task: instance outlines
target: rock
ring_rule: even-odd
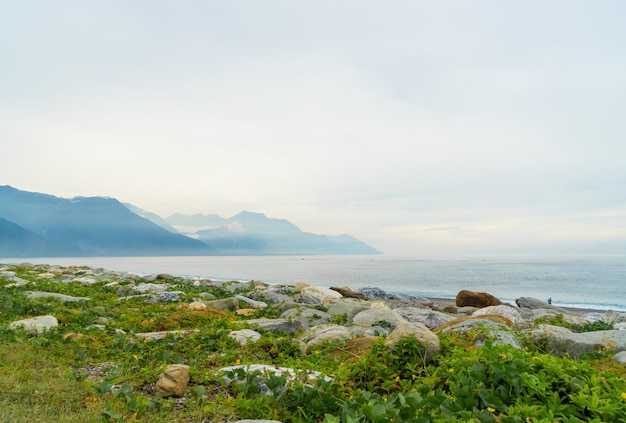
[[[327,311],[328,314],[332,316],[338,316],[345,315],[348,322],[352,322],[355,315],[370,308],[368,307],[357,303],[342,301],[338,301],[330,306]]]
[[[331,317],[328,313],[319,310],[303,307],[305,308],[294,308],[287,310],[281,314],[280,318],[293,320],[299,322],[302,328],[306,329],[312,326],[321,325],[326,324]]]
[[[33,292],[29,292],[26,297],[30,299],[39,298],[53,298],[57,299],[62,302],[73,302],[86,301],[90,301],[90,298],[82,297],[75,297],[67,295],[57,293],[38,291]]]
[[[245,345],[249,342],[254,342],[258,341],[261,337],[261,333],[248,329],[243,329],[241,330],[233,331],[228,334],[228,336],[235,339],[241,346]]]
[[[267,386],[262,379],[269,374],[273,374],[277,377],[284,377],[287,382],[291,382],[296,380],[300,380],[304,382],[320,380],[330,381],[334,380],[330,377],[326,376],[319,372],[315,371],[296,370],[292,368],[280,367],[264,364],[247,364],[225,367],[220,369],[220,371],[227,374],[223,378],[224,382],[228,384],[235,382],[243,384],[246,380],[246,376],[241,377],[239,374],[242,370],[246,375],[258,373],[261,379],[258,383],[261,393],[265,395],[272,395],[272,391]]]
[[[386,341],[387,345],[392,345],[406,337],[413,337],[425,348],[425,354],[424,358],[425,362],[430,362],[434,356],[440,353],[441,351],[440,341],[436,334],[434,333],[423,324],[416,322],[408,322],[399,324],[387,338]]]
[[[341,294],[333,290],[326,288],[313,286],[309,286],[301,289],[301,295],[307,294],[317,298],[324,304],[330,305],[333,301],[337,299],[342,298]]]
[[[472,315],[474,317],[478,317],[486,315],[499,315],[505,317],[514,323],[520,322],[524,320],[521,314],[517,309],[512,306],[506,305],[497,305],[495,306],[490,306],[479,309],[475,311]]]
[[[262,309],[267,307],[268,305],[265,303],[260,301],[256,301],[241,295],[235,295],[235,298],[246,303],[247,304],[252,308],[257,309]]]
[[[581,327],[589,323],[587,319],[567,313],[562,313],[557,310],[551,309],[531,309],[531,315],[527,316],[527,320],[533,320],[542,319],[544,320],[557,319],[576,327]]]
[[[316,326],[310,329],[304,334],[302,339],[306,342],[308,346],[315,345],[319,345],[326,341],[339,341],[352,338],[352,334],[346,327],[339,325],[329,325],[327,326]]]
[[[185,394],[190,378],[190,367],[183,364],[176,364],[168,366],[160,375],[156,383],[156,394],[162,397],[169,397],[174,396],[179,397]]]
[[[540,325],[538,328],[531,330],[530,334],[535,342],[545,343],[552,351],[552,353],[561,356],[567,355],[575,359],[582,354],[587,353],[591,353],[606,348],[617,352],[626,351],[626,332],[618,330],[610,330],[579,333],[575,333],[563,327],[550,325]]]
[[[618,363],[626,366],[626,351],[621,351],[613,356],[613,359]]]
[[[455,317],[445,313],[434,311],[430,309],[424,309],[413,307],[403,307],[394,309],[397,312],[406,320],[410,322],[418,322],[423,324],[430,329],[433,329],[443,325],[455,319]]]
[[[317,297],[313,295],[304,293],[300,293],[302,294],[299,294],[294,297],[294,301],[297,303],[302,304],[313,306],[319,306],[323,305],[323,302]]]
[[[336,359],[342,358],[346,361],[353,361],[365,355],[374,343],[379,341],[382,337],[366,335],[353,338],[340,348],[333,351],[331,353]]]
[[[364,294],[359,292],[357,292],[349,288],[348,288],[331,287],[330,289],[337,292],[343,296],[344,297],[349,298],[353,298],[361,300],[366,300],[366,298]]]
[[[522,343],[511,332],[495,329],[487,331],[487,335],[491,338],[492,345],[508,345],[514,348],[518,349],[522,349]],[[473,345],[476,347],[484,346],[485,342],[484,338],[477,337]]]
[[[194,329],[189,329],[187,330],[183,330],[161,331],[156,332],[136,333],[134,336],[141,339],[148,340],[157,340],[164,339],[169,336],[178,337],[184,337],[192,333],[198,333],[201,331]]]
[[[282,303],[290,303],[294,302],[291,296],[285,294],[271,289],[265,291],[261,291],[259,295],[264,299],[273,303],[279,304]]]
[[[71,282],[76,282],[81,284],[84,285],[92,285],[98,282],[97,278],[89,276],[82,276],[84,277],[74,278]]]
[[[166,291],[164,292],[158,292],[153,298],[153,302],[160,302],[164,303],[173,302],[180,302],[185,295],[184,291]]]
[[[293,322],[287,319],[272,319],[263,318],[259,319],[252,319],[247,321],[248,325],[259,327],[267,330],[280,332],[292,334],[300,329],[300,322],[295,321]]]
[[[208,301],[205,303],[209,309],[213,309],[233,311],[239,309],[239,301],[234,297],[230,297],[224,299]]]
[[[357,291],[364,295],[366,299],[371,301],[374,300],[384,300],[388,298],[388,297],[387,293],[383,290],[379,288],[375,287],[365,287],[360,289]]]
[[[488,293],[482,292],[476,292],[465,290],[461,290],[456,297],[456,303],[457,307],[471,306],[481,308],[490,306],[501,305],[502,303],[499,299],[492,295]]]
[[[203,310],[208,309],[208,306],[204,303],[200,301],[195,301],[188,304],[187,304],[186,308],[190,310]]]
[[[233,423],[282,423],[282,422],[275,420],[266,420],[260,419],[262,420],[247,419],[243,419],[245,420],[238,420]]]
[[[435,329],[436,333],[440,331],[444,333],[451,331],[481,330],[481,326],[500,328],[500,326],[510,327],[514,324],[510,320],[503,316],[497,315],[482,315],[484,316],[473,317],[471,316],[458,318],[442,326]]]
[[[354,325],[367,326],[373,326],[380,322],[386,322],[390,324],[394,327],[407,321],[398,312],[388,309],[383,309],[371,308],[358,313],[354,316],[353,321]]]
[[[206,300],[214,300],[217,298],[211,293],[207,292],[203,292],[199,294],[200,297]]]
[[[9,323],[8,328],[11,329],[17,329],[22,328],[29,332],[38,333],[42,333],[57,326],[58,326],[58,321],[55,316],[49,315],[44,315],[31,318],[21,320]]]
[[[515,301],[519,308],[538,309],[542,309],[555,310],[560,313],[567,314],[572,314],[564,309],[550,304],[544,301],[535,298],[529,297],[520,297]]]
[[[165,291],[171,287],[167,284],[144,283],[142,283],[132,288],[137,292],[143,293],[154,292],[160,292]]]
[[[155,276],[155,280],[174,280],[174,276],[166,273],[160,273],[162,274],[158,274]]]

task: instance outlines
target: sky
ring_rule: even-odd
[[[160,215],[205,213],[229,217],[245,210],[291,221],[304,231],[327,235],[351,234],[389,255],[408,256],[467,255],[626,254],[626,3],[622,0],[585,1],[573,0],[428,0],[204,1],[124,0],[88,1],[0,0],[0,185],[65,197],[108,196]]]

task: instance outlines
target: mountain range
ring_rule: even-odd
[[[0,257],[114,256],[216,255],[349,254],[381,254],[377,250],[349,235],[334,236],[320,235],[304,232],[287,220],[268,218],[264,214],[245,211],[229,218],[207,214],[185,215],[177,213],[165,218],[111,198],[105,197],[78,197],[67,199],[47,194],[24,191],[8,186],[0,186]]]

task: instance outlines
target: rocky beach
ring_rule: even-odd
[[[540,350],[556,359],[578,360],[602,352],[618,368],[626,364],[626,314],[613,311],[561,308],[535,298],[519,297],[514,304],[505,304],[487,292],[460,291],[455,299],[430,298],[389,294],[376,287],[353,290],[347,286],[326,288],[299,283],[272,285],[259,281],[214,281],[207,279],[188,279],[168,274],[140,274],[79,266],[37,265],[23,263],[0,265],[0,284],[5,306],[0,317],[0,325],[6,339],[55,339],[71,351],[79,345],[85,357],[71,367],[76,375],[97,385],[110,380],[109,394],[119,398],[115,390],[126,389],[113,369],[125,367],[124,348],[119,349],[120,363],[115,363],[115,354],[109,355],[105,364],[99,362],[88,343],[126,345],[139,362],[140,353],[151,358],[150,365],[159,370],[144,371],[139,367],[130,367],[153,377],[136,382],[132,389],[139,390],[152,400],[172,398],[180,409],[189,405],[210,386],[219,391],[207,397],[213,397],[239,383],[259,374],[279,376],[282,384],[301,379],[313,384],[337,379],[322,365],[314,369],[315,355],[322,351],[344,363],[365,357],[382,346],[393,352],[408,339],[414,341],[422,355],[415,367],[425,369],[444,355],[448,338],[463,339],[467,348],[502,348],[506,351]],[[231,347],[202,364],[202,371],[186,351],[174,361],[165,353],[159,361],[154,359],[149,346],[159,349],[162,342],[168,342],[173,350],[191,339],[202,349],[202,341]],[[253,421],[222,416],[220,420],[183,420],[188,421]],[[216,326],[223,329],[211,339],[204,333]],[[233,359],[238,349],[251,352],[244,358]],[[273,388],[262,382],[259,389],[267,395]],[[110,410],[109,417],[124,416],[123,411]],[[289,360],[271,360],[289,351]],[[272,421],[259,411],[258,421]],[[302,367],[287,366],[299,363]]]

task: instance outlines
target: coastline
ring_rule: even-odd
[[[575,307],[563,306],[557,305],[559,308],[564,310],[570,314],[575,315],[581,316],[587,313],[604,313],[610,310],[605,309],[582,307],[581,308]],[[442,308],[449,305],[455,305],[456,303],[455,299],[453,298],[430,297],[426,297],[437,307]]]

